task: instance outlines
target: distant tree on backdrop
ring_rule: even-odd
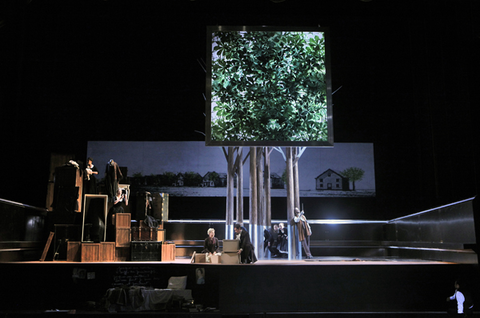
[[[363,179],[365,172],[363,169],[356,167],[350,167],[340,172],[343,176],[348,178],[352,183],[352,190],[355,191],[355,183],[356,181],[360,181]]]

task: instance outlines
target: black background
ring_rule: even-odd
[[[331,69],[335,142],[373,142],[375,149],[377,198],[370,211],[375,218],[391,218],[475,196],[478,191],[478,103],[480,27],[478,21],[480,2],[472,0],[361,1],[357,0],[287,0],[279,3],[269,0],[255,0],[87,1],[10,0],[0,2],[1,87],[0,91],[1,175],[0,198],[43,207],[45,201],[51,152],[76,154],[78,161],[85,161],[87,140],[202,141],[204,136],[194,131],[204,131],[204,113],[205,73],[202,67],[206,54],[206,25],[223,25],[322,26],[331,29]]]

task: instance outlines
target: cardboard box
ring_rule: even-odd
[[[195,263],[206,263],[206,254],[204,253],[196,253],[195,251],[193,257],[192,262]]]
[[[236,252],[224,252],[223,254],[222,252],[221,263],[224,264],[239,264],[240,262],[240,254],[239,254]]]
[[[210,263],[215,264],[221,264],[221,255],[211,255],[210,258]]]
[[[224,239],[223,242],[223,252],[237,252],[239,249],[239,240],[230,240]]]

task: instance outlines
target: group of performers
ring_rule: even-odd
[[[274,224],[272,228],[264,231],[264,248],[270,252],[273,257],[281,257],[288,256],[288,233],[283,222],[278,224]],[[241,255],[241,263],[255,263],[257,260],[254,250],[253,244],[251,243],[250,236],[246,228],[237,223],[234,228],[236,237],[239,241],[239,249],[237,253]],[[298,237],[301,243],[307,259],[313,258],[310,249],[310,237],[312,233],[311,228],[304,214],[304,211],[301,211],[297,208],[295,208],[295,215],[293,222],[297,224],[298,232]],[[219,253],[219,241],[215,236],[215,230],[211,227],[207,232],[208,236],[204,242],[204,249],[201,253],[215,254]]]
[[[251,243],[250,236],[248,232],[245,227],[236,224],[234,228],[235,233],[236,237],[239,241],[239,248],[237,252],[240,255],[241,263],[252,264],[256,262],[257,260],[254,250],[253,244]],[[219,241],[215,236],[215,231],[213,228],[209,228],[207,232],[208,236],[204,242],[204,249],[202,253],[212,254],[216,254],[220,252]]]
[[[283,257],[288,257],[288,239],[287,230],[284,225],[284,223],[278,223],[280,224],[275,224],[269,229],[264,229],[264,246],[265,252],[270,252],[272,257],[276,258]]]

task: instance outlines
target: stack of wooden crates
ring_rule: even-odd
[[[115,228],[115,242],[102,242],[98,243],[88,242],[68,242],[67,247],[67,261],[94,262],[103,262],[126,261],[130,259],[131,213],[117,213],[113,219],[113,225]]]
[[[171,261],[175,260],[175,244],[171,242],[165,242],[165,234],[163,228],[163,221],[158,228],[152,228],[145,225],[143,221],[139,221],[139,225],[132,228],[131,256],[131,261]]]
[[[111,262],[115,261],[115,242],[107,242],[95,243],[87,242],[69,241],[67,244],[67,261],[78,262]]]
[[[93,262],[134,261],[174,261],[176,256],[176,245],[172,242],[165,242],[164,229],[152,229],[144,225],[139,229],[134,227],[132,232],[131,219],[131,213],[116,213],[113,218],[113,225],[115,228],[115,242],[103,242],[99,243],[85,242],[68,242],[67,251],[67,261]]]
[[[113,216],[113,225],[115,228],[115,261],[126,261],[130,259],[131,235],[131,213],[118,213]]]

